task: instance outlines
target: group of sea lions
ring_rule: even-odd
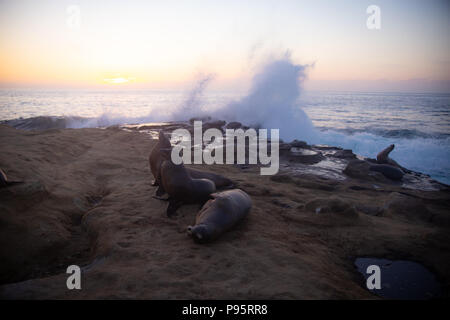
[[[161,130],[158,143],[153,148],[149,157],[150,168],[155,180],[152,185],[159,186],[154,196],[158,199],[168,201],[167,216],[172,218],[181,205],[191,203],[198,203],[203,206],[197,216],[196,225],[188,227],[188,234],[192,236],[195,241],[203,243],[214,239],[232,227],[249,213],[252,205],[250,197],[243,191],[239,189],[232,189],[234,183],[229,179],[217,174],[206,172],[185,167],[183,163],[179,164],[172,163],[171,155],[172,147],[169,140]],[[215,191],[222,188],[231,189],[222,192]],[[167,193],[169,197],[168,199],[160,198]]]
[[[233,182],[229,179],[218,174],[187,168],[182,164],[174,164],[171,158],[172,147],[169,140],[162,131],[159,131],[159,140],[152,150],[149,157],[150,168],[155,180],[152,185],[158,187],[155,195],[157,199],[168,201],[167,216],[173,218],[177,209],[184,204],[199,203],[202,207],[197,216],[195,225],[187,228],[188,233],[196,242],[206,242],[214,239],[232,227],[246,216],[250,211],[252,204],[250,196],[240,189],[233,189]],[[401,180],[404,174],[410,172],[398,164],[387,155],[396,147],[392,144],[377,155],[376,162],[370,166],[370,170],[380,172],[387,177],[394,180]],[[7,187],[23,181],[10,181],[0,168],[0,188]],[[231,189],[221,192],[215,191],[222,188]],[[165,200],[161,197],[167,193],[169,197]]]

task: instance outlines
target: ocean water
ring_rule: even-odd
[[[313,123],[321,132],[317,136],[320,143],[340,146],[344,148],[352,149],[355,153],[368,157],[376,157],[377,153],[391,144],[395,144],[395,149],[391,152],[390,157],[411,170],[422,172],[443,183],[450,184],[450,94],[443,94],[385,93],[316,92],[311,94],[305,93],[302,97],[300,104]]]
[[[0,120],[26,119],[36,117],[52,117],[53,122],[57,116],[64,120],[59,126],[76,128],[85,127],[101,127],[116,124],[143,123],[176,120],[187,120],[191,116],[207,114],[228,120],[237,120],[247,124],[257,124],[269,128],[280,128],[280,137],[287,141],[295,138],[312,143],[328,144],[350,149],[363,156],[375,157],[378,152],[392,143],[396,145],[391,157],[404,166],[410,169],[428,174],[438,181],[450,184],[450,94],[381,93],[297,91],[293,85],[291,90],[278,90],[269,84],[258,82],[248,94],[239,94],[231,92],[211,92],[200,90],[193,90],[189,92],[163,91],[87,91],[75,90],[70,91],[26,90],[0,90]],[[20,127],[23,121],[9,122]],[[278,80],[292,83],[290,79]],[[258,119],[257,123],[251,123],[253,119]],[[248,108],[246,113],[239,112]]]

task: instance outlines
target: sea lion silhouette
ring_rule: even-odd
[[[172,147],[170,141],[162,131],[160,131],[158,143],[154,146],[150,154],[149,159],[150,168],[152,173],[154,177],[154,181],[152,183],[153,186],[159,186],[158,176],[163,159],[163,155],[161,153],[161,149],[169,149]],[[234,186],[233,181],[221,175],[213,173],[190,168],[186,168],[189,176],[195,179],[208,179],[212,181],[215,185],[216,189],[226,188],[230,188]],[[164,189],[159,189],[156,193],[156,197],[160,197],[165,194]]]
[[[172,217],[180,206],[185,203],[200,203],[202,204],[210,198],[210,195],[216,191],[215,183],[208,179],[195,179],[190,176],[183,164],[174,164],[170,156],[171,148],[166,149],[162,148],[161,153],[163,160],[161,164],[158,177],[159,187],[157,191],[157,195],[167,192],[169,195],[169,204],[167,210],[167,216]]]

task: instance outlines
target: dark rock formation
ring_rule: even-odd
[[[345,149],[343,150],[339,150],[337,151],[333,154],[331,156],[336,158],[345,159],[356,159],[356,155],[353,153],[351,149]]]
[[[237,129],[242,128],[242,124],[239,122],[230,122],[226,125],[226,129]]]

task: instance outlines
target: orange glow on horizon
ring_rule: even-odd
[[[408,7],[403,3],[392,9],[401,20],[386,22],[379,31],[366,30],[365,11],[358,5],[348,5],[347,11],[340,8],[333,10],[334,2],[330,1],[329,10],[301,1],[280,4],[262,3],[255,11],[255,4],[244,6],[240,3],[212,4],[206,9],[205,5],[181,2],[175,11],[173,5],[143,1],[132,6],[122,2],[99,4],[88,2],[79,5],[80,20],[74,25],[66,5],[62,1],[48,0],[43,3],[14,1],[0,3],[0,86],[44,86],[121,87],[176,88],[194,82],[198,74],[214,74],[211,87],[239,89],[249,84],[251,79],[269,59],[280,58],[288,48],[295,64],[316,64],[307,70],[307,83],[325,81],[362,81],[369,87],[375,80],[404,81],[419,79],[426,81],[450,81],[450,62],[448,55],[447,17],[443,6],[430,6],[423,4],[423,8],[435,10],[435,14],[440,14],[439,19],[426,20],[430,25],[426,28],[403,15]],[[420,10],[413,13],[419,19],[430,19]],[[278,15],[272,15],[273,5],[280,10]],[[236,13],[240,11],[240,19],[232,20]]]

